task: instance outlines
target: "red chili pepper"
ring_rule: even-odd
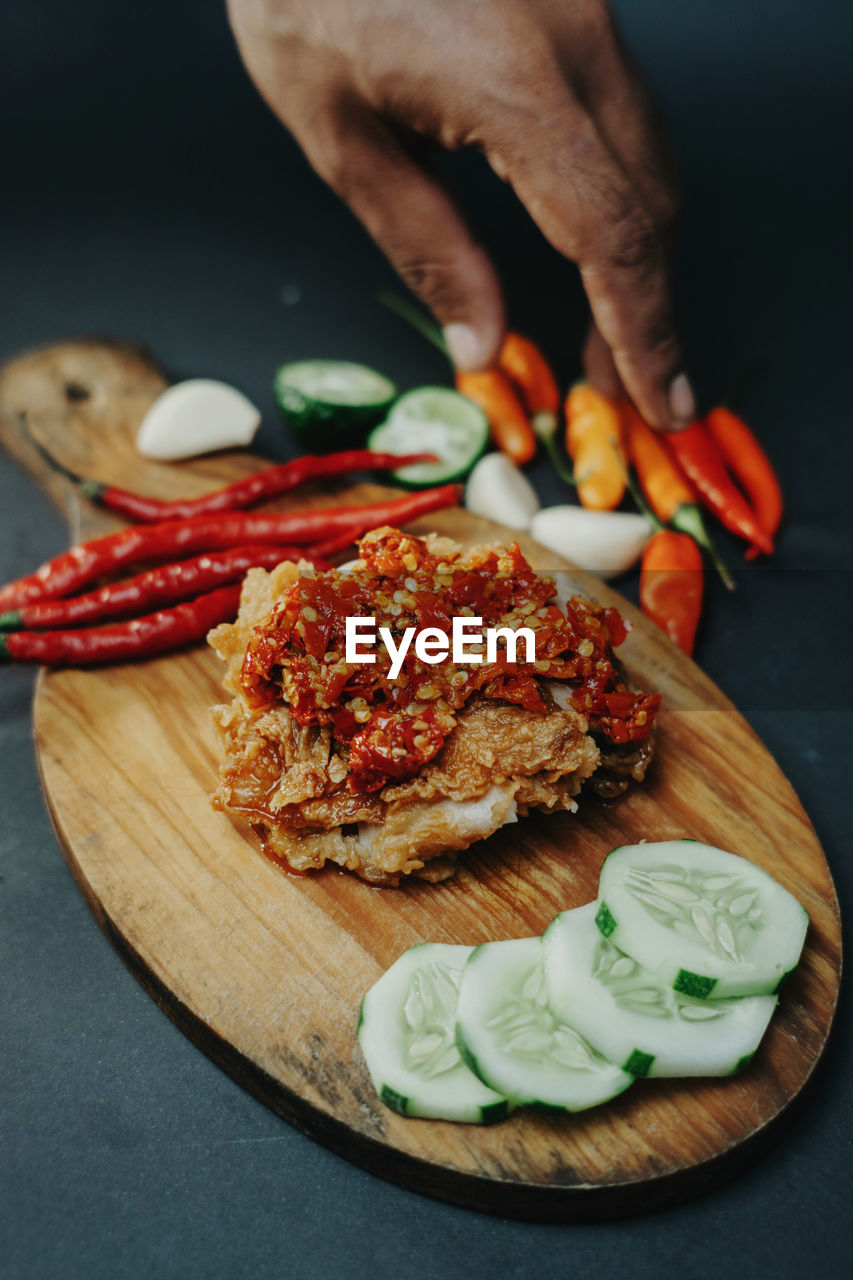
[[[703,589],[703,568],[701,552],[693,538],[686,534],[665,530],[654,534],[647,544],[642,557],[640,580],[640,600],[643,611],[686,653],[692,653],[702,605]]]
[[[624,744],[641,741],[649,736],[662,700],[661,694],[642,694],[620,690],[601,693],[592,706],[593,727],[604,734],[615,744]]]
[[[109,584],[89,593],[67,599],[37,601],[20,609],[0,614],[0,630],[52,630],[126,616],[137,616],[144,611],[190,598],[231,582],[240,581],[251,567],[272,568],[283,561],[305,559],[319,569],[331,567],[325,559],[315,556],[310,550],[295,547],[255,546],[233,548],[154,568],[127,580]]]
[[[767,554],[773,554],[772,538],[759,526],[755,514],[728,474],[723,457],[714,440],[702,423],[695,422],[685,429],[668,434],[667,440],[677,460],[698,491],[706,505],[729,530],[757,546]]]
[[[725,407],[712,409],[705,420],[706,427],[716,443],[728,469],[740,483],[751,503],[757,523],[766,535],[772,539],[780,523],[783,512],[783,499],[778,479],[770,461],[756,437],[744,421]],[[759,547],[752,547],[746,554],[751,557],[758,553]]]
[[[319,559],[325,559],[342,551],[347,548],[352,547],[361,535],[360,526],[354,525],[340,533],[310,547],[312,557]]]
[[[403,524],[459,502],[462,491],[460,485],[450,484],[370,505],[263,513],[236,512],[145,526],[135,526],[74,547],[45,564],[33,574],[7,585],[0,592],[0,611],[17,609],[36,600],[66,596],[109,574],[139,563],[169,561],[194,553],[258,543],[310,545],[349,534],[354,537],[378,526]]]
[[[205,594],[194,600],[132,620],[92,629],[46,631],[21,631],[0,635],[0,661],[38,662],[50,666],[76,666],[102,664],[163,653],[203,639],[211,628],[235,617],[239,606],[241,585],[237,583]]]
[[[329,455],[300,457],[246,477],[224,487],[194,498],[167,501],[134,493],[125,489],[80,477],[51,458],[51,463],[80,487],[82,494],[94,502],[138,523],[154,523],[239,510],[279,496],[315,479],[369,470],[393,470],[419,462],[436,461],[435,454],[396,455],[365,450],[353,450]]]

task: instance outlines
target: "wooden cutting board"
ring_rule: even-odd
[[[450,882],[378,891],[339,871],[290,878],[260,856],[253,835],[210,807],[219,756],[208,709],[220,699],[220,663],[203,646],[179,655],[101,670],[41,672],[34,698],[35,737],[45,792],[61,846],[94,914],[142,983],[183,1031],[238,1081],[292,1123],[351,1160],[385,1177],[439,1198],[504,1214],[550,1220],[602,1219],[659,1206],[714,1183],[747,1156],[799,1093],[821,1056],[832,1021],[840,975],[840,923],[833,882],[814,831],[794,792],[759,739],[719,690],[652,625],[595,579],[578,574],[578,584],[602,601],[617,603],[635,624],[623,651],[629,671],[645,686],[663,692],[657,758],[646,784],[612,805],[583,796],[579,815],[534,815],[481,844]],[[354,1028],[361,996],[403,949],[424,940],[471,944],[540,933],[556,912],[594,898],[601,861],[616,843],[690,836],[737,851],[766,868],[808,908],[812,922],[804,954],[756,1059],[744,1075],[727,1080],[643,1081],[607,1106],[573,1117],[545,1117],[523,1112],[490,1129],[400,1118],[379,1104],[359,1054]],[[130,347],[83,340],[27,353],[0,371],[0,439],[66,509],[74,539],[102,532],[118,523],[76,499],[63,480],[45,472],[25,428],[77,472],[163,496],[193,495],[263,464],[238,453],[169,466],[145,462],[133,449],[134,428],[165,382],[144,352]],[[417,533],[433,527],[465,542],[512,536],[465,511],[451,511],[412,527]],[[541,566],[555,567],[554,558],[521,538]],[[355,501],[382,491],[362,485],[345,495]]]

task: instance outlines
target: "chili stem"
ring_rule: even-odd
[[[736,585],[724,560],[707,531],[699,508],[695,506],[682,505],[675,513],[670,523],[673,528],[690,536],[707,552],[726,589],[730,591],[735,590]]]
[[[554,425],[555,430],[547,431],[537,430],[537,422],[535,416],[533,422],[534,431],[544,448],[549,460],[559,476],[567,485],[575,487],[577,482],[574,473],[568,465],[563,455],[557,440],[556,421]]]
[[[431,343],[449,359],[449,351],[439,326],[416,305],[404,298],[387,291],[378,294],[378,301],[399,316]]]
[[[671,527],[690,536],[707,551],[717,572],[728,590],[735,590],[735,583],[723,559],[706,530],[699,509],[681,505],[669,523]],[[639,510],[650,523],[655,532],[665,531],[666,527],[655,515],[647,503],[638,484],[627,468],[626,471],[626,485]]]
[[[626,486],[639,511],[650,525],[654,533],[664,532],[666,526],[658,519],[647,503],[639,486],[627,467],[625,467],[624,477]]]

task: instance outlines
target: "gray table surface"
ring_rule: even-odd
[[[650,1217],[597,1226],[537,1226],[482,1216],[419,1197],[356,1169],[293,1130],[220,1073],[171,1025],[125,969],[83,905],[52,834],[36,776],[30,730],[31,671],[6,668],[0,677],[0,1028],[0,1275],[12,1277],[238,1276],[523,1277],[551,1273],[703,1276],[832,1277],[850,1273],[851,1163],[850,1009],[843,1003],[829,1052],[790,1124],[759,1163],[712,1194]],[[441,359],[373,301],[392,273],[351,217],[318,182],[250,89],[229,40],[221,6],[158,0],[131,9],[101,0],[31,0],[1,13],[4,196],[0,204],[0,354],[83,332],[143,337],[175,376],[214,375],[243,387],[265,410],[261,447],[278,456],[292,447],[275,430],[269,392],[270,373],[283,358],[320,355],[363,359],[409,386],[447,377]],[[850,20],[845,4],[720,0],[714,7],[663,0],[619,0],[624,30],[662,105],[676,143],[686,202],[676,272],[681,328],[704,401],[718,400],[743,372],[751,374],[738,403],[769,443],[788,494],[789,515],[773,567],[744,568],[733,543],[720,539],[738,569],[739,591],[729,598],[712,582],[697,658],[752,722],[793,781],[825,845],[844,906],[851,894],[848,805],[853,543],[850,510],[851,183]],[[514,326],[539,338],[566,380],[576,373],[585,310],[574,270],[545,245],[512,197],[475,156],[443,164],[503,273]],[[0,580],[18,575],[63,547],[62,518],[6,458],[0,458]],[[553,499],[558,489],[540,469],[542,492]]]

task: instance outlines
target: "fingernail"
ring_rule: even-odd
[[[694,395],[688,378],[685,373],[680,373],[671,382],[668,395],[668,404],[674,429],[679,429],[687,426],[694,418],[696,414],[696,405]]]
[[[472,371],[482,368],[485,363],[485,354],[483,344],[479,335],[471,326],[461,323],[451,323],[444,327],[443,333],[450,357],[457,370],[464,371]]]

